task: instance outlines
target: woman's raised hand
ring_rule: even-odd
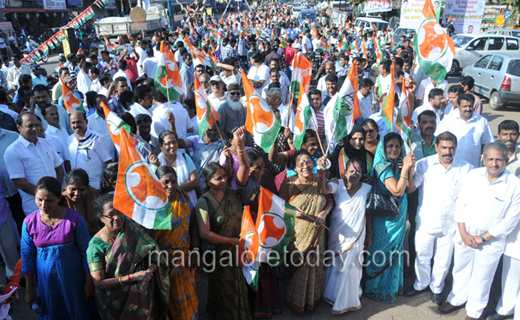
[[[318,166],[323,168],[327,166],[328,162],[327,163],[327,158],[324,156],[323,156],[317,160],[317,162]]]
[[[234,135],[234,139],[237,143],[240,149],[244,149],[245,143],[246,130],[245,130],[244,126],[242,126],[235,131],[233,135]]]
[[[158,167],[161,165],[159,161],[157,156],[153,154],[149,154],[148,157],[149,162],[154,165]]]

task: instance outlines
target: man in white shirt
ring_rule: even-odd
[[[302,39],[302,53],[308,57],[309,54],[312,53],[313,49],[312,44],[310,37],[310,32],[308,29],[305,33],[304,37]]]
[[[87,128],[92,131],[101,134],[106,140],[110,147],[109,148],[113,155],[116,150],[115,146],[111,137],[107,122],[105,118],[104,110],[101,105],[102,102],[108,105],[108,101],[105,95],[98,94],[96,98],[96,111],[87,117],[88,122],[87,123]]]
[[[105,137],[96,132],[89,130],[87,126],[88,121],[85,114],[80,111],[76,111],[71,114],[70,118],[71,126],[75,133],[68,138],[68,144],[71,160],[71,169],[80,168],[85,170],[89,175],[89,180],[90,186],[96,189],[100,189],[100,184],[105,167],[109,162],[113,161],[113,154]]]
[[[63,164],[64,176],[65,176],[71,171],[70,158],[69,152],[66,146],[66,142],[65,144],[60,138],[46,133],[43,127],[40,117],[37,117],[39,124],[40,129],[38,137],[44,139],[51,141],[55,150],[59,157],[63,160]],[[62,182],[64,181],[59,181]]]
[[[443,95],[445,99],[448,99],[448,88],[449,86],[447,80],[443,80],[442,82],[438,84],[430,77],[420,82],[419,88],[416,95],[416,99],[417,101],[416,105],[421,105],[425,97],[429,96],[430,89],[431,90],[435,88],[439,88],[443,90]]]
[[[210,78],[210,85],[212,92],[208,97],[208,99],[212,106],[216,111],[218,111],[220,106],[227,101],[228,95],[223,91],[224,85],[219,75],[215,75]]]
[[[464,94],[464,91],[461,85],[452,85],[448,90],[448,101],[449,103],[444,110],[444,116],[448,116],[452,111],[457,109],[458,108],[458,104],[457,102],[458,96]]]
[[[386,61],[383,61],[379,66],[379,75],[376,80],[374,91],[375,96],[377,100],[384,94],[389,92],[390,88],[391,85],[395,85],[392,82],[392,77],[390,73],[390,62]]]
[[[151,93],[152,89],[148,85],[144,84],[136,87],[134,91],[134,104],[130,108],[129,113],[135,117],[139,114],[147,114],[151,117],[153,114],[151,109],[152,105],[152,100]]]
[[[92,66],[93,65],[89,62],[85,61],[81,64],[81,68],[77,75],[77,90],[86,95],[87,92],[91,91],[91,88],[92,82],[89,76],[89,70]]]
[[[362,119],[368,119],[373,112],[373,106],[372,104],[373,100],[372,91],[374,83],[371,79],[362,79],[359,84],[359,89],[357,93],[358,100],[360,108],[362,115]]]
[[[412,115],[412,123],[416,126],[418,122],[418,115],[427,110],[435,111],[436,117],[437,126],[439,126],[441,120],[442,114],[442,110],[445,105],[445,100],[443,96],[443,92],[442,89],[434,88],[429,93],[428,97],[428,101],[424,102],[424,104],[419,107],[415,109]],[[416,128],[416,134],[418,131]]]
[[[143,76],[145,74],[144,67],[144,63],[145,61],[148,57],[147,50],[148,42],[145,40],[141,40],[141,43],[135,47],[135,50],[139,57],[139,59],[137,62],[138,72],[139,76]],[[149,76],[149,77],[154,78],[155,74],[154,72],[153,76]]]
[[[88,71],[91,82],[90,91],[93,91],[97,93],[100,93],[102,86],[99,80],[100,80],[100,70],[96,67],[91,67]]]
[[[456,203],[454,218],[458,225],[458,231],[455,236],[453,276],[453,286],[448,300],[438,309],[444,313],[449,313],[466,304],[467,319],[474,320],[479,319],[488,303],[492,281],[497,267],[506,246],[506,238],[517,226],[520,216],[520,180],[506,169],[508,151],[506,146],[498,141],[487,144],[484,148],[484,163],[485,167],[472,170],[464,179]]]
[[[513,231],[506,237],[506,245],[503,257],[502,277],[502,294],[495,309],[496,313],[487,316],[486,320],[494,320],[513,319],[513,312],[516,319],[520,313],[520,227],[520,222]],[[518,132],[519,128],[517,123],[512,120],[504,120],[499,126],[499,137],[501,137],[500,132],[500,126],[506,127],[501,130],[504,132],[508,131],[512,133],[516,130],[516,139],[518,139]],[[516,173],[508,169],[511,163],[511,151],[510,146],[506,142],[510,157],[509,163],[506,169],[516,176]],[[515,155],[516,163],[518,159],[519,148],[516,148],[517,152]]]
[[[267,80],[267,85],[262,89],[261,94],[262,98],[266,99],[266,97],[272,83],[278,83],[282,91],[282,103],[286,104],[285,103],[286,98],[288,98],[289,93],[289,89],[288,87],[281,84],[281,80],[280,71],[278,68],[272,68],[269,73],[270,77],[268,81]]]
[[[158,138],[161,133],[166,130],[170,130],[170,123],[168,120],[168,113],[170,112],[174,114],[175,118],[175,126],[178,139],[184,139],[187,135],[188,132],[193,132],[194,129],[188,113],[184,107],[178,102],[171,103],[159,90],[152,90],[152,97],[157,106],[153,111],[152,122],[152,131],[151,133],[153,145],[158,145]]]
[[[436,134],[446,131],[450,131],[457,136],[458,142],[457,155],[470,163],[475,167],[479,167],[479,162],[482,148],[487,143],[495,141],[493,134],[488,123],[487,119],[473,112],[474,110],[474,99],[473,95],[468,94],[464,94],[458,97],[459,110],[459,114],[454,114],[444,118],[440,123],[437,129]]]
[[[251,66],[248,72],[247,77],[251,82],[256,89],[260,91],[266,86],[266,83],[269,78],[269,67],[263,63],[262,54],[261,56],[260,52],[256,52],[251,55],[250,60]]]
[[[463,179],[473,167],[467,162],[455,156],[457,145],[457,138],[451,132],[443,132],[437,138],[435,146],[437,154],[429,156],[420,160],[416,163],[414,177],[414,186],[409,191],[413,192],[417,187],[419,191],[419,202],[416,220],[415,247],[416,252],[415,269],[416,279],[414,285],[404,290],[404,295],[410,297],[430,287],[432,294],[432,302],[438,305],[443,304],[442,295],[445,279],[450,268],[453,252],[453,239],[458,225],[453,219],[455,204]],[[432,267],[431,258],[435,259]]]
[[[7,73],[7,82],[9,86],[13,89],[17,89],[19,86],[18,78],[19,80],[20,75],[24,74],[31,75],[31,72],[29,68],[26,64],[21,64],[20,61],[23,57],[19,54],[11,58],[14,65],[10,67]]]
[[[43,177],[48,176],[56,178],[60,181],[63,181],[64,174],[62,166],[63,160],[59,157],[50,141],[38,138],[40,127],[36,116],[31,112],[24,112],[18,118],[17,125],[20,135],[18,139],[7,148],[4,155],[5,166],[10,178],[17,187],[22,199],[22,206],[25,214],[28,215],[38,210],[35,200],[35,187],[38,181]]]
[[[155,75],[157,67],[158,59],[157,57],[153,56],[153,52],[151,49],[149,53],[152,54],[146,58],[143,63],[143,74],[140,74],[140,76],[148,78],[155,78]]]
[[[45,105],[50,103],[50,97],[48,88],[42,85],[39,85],[34,88],[34,100],[33,98],[34,106],[30,104],[30,109],[38,116],[42,118],[42,123],[46,131],[48,127],[48,123],[43,115],[41,110]],[[57,104],[53,104],[57,109],[59,114],[59,118],[60,127],[64,129],[69,135],[73,132],[70,126],[69,119],[69,115],[66,109],[62,106]]]
[[[58,111],[57,106],[49,103],[45,105],[40,109],[43,119],[47,121],[47,129],[44,128],[45,135],[51,135],[59,138],[66,146],[69,135],[66,129],[61,127],[60,122],[60,115]],[[41,126],[43,127],[43,122]]]
[[[113,77],[113,79],[116,79],[120,77],[125,77],[127,81],[127,84],[130,90],[132,90],[132,88],[129,76],[128,75],[126,72],[127,67],[127,63],[126,60],[122,59],[120,61],[119,59],[118,65],[119,69],[118,70]]]
[[[324,69],[325,67],[325,75],[319,79],[317,86],[317,89],[321,91],[322,92],[326,90],[327,89],[326,85],[326,81],[325,78],[330,74],[335,74],[336,72],[334,62],[330,61],[327,61],[325,64]]]

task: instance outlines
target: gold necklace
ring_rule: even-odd
[[[114,238],[110,235],[105,226],[105,233],[110,243],[113,244],[115,242]]]

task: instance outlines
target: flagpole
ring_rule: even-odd
[[[330,147],[331,143],[332,145],[332,140],[334,136],[336,129],[337,122],[335,122],[332,133],[330,138],[331,140],[328,144],[326,154],[325,152],[325,157],[327,157]]]
[[[217,128],[219,135],[221,139],[225,146],[225,140],[222,135],[222,133],[218,125],[217,121],[214,122]]]
[[[318,128],[315,121],[313,116],[311,116],[311,119],[314,126],[316,130],[316,135],[317,133],[318,141],[323,155],[324,154],[325,156],[323,145],[322,147],[322,143],[318,133]]]
[[[152,152],[147,148],[145,144],[141,141],[132,133],[130,133],[131,136],[136,139],[137,142],[142,145],[145,149],[145,150],[149,152],[149,154],[152,154]]]
[[[294,98],[295,94],[293,93],[290,97],[289,108],[287,116],[287,121],[286,126],[290,128],[290,117],[292,109],[292,105]]]

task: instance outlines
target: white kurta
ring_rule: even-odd
[[[328,244],[328,249],[336,253],[332,265],[325,268],[326,274],[323,299],[333,305],[332,314],[340,314],[361,308],[361,303],[359,298],[362,292],[360,286],[362,275],[362,261],[360,261],[361,254],[364,246],[365,234],[365,220],[366,198],[371,189],[370,184],[362,183],[361,187],[353,197],[350,196],[342,180],[339,184],[329,183],[333,188],[334,197],[336,205],[332,212]]]

